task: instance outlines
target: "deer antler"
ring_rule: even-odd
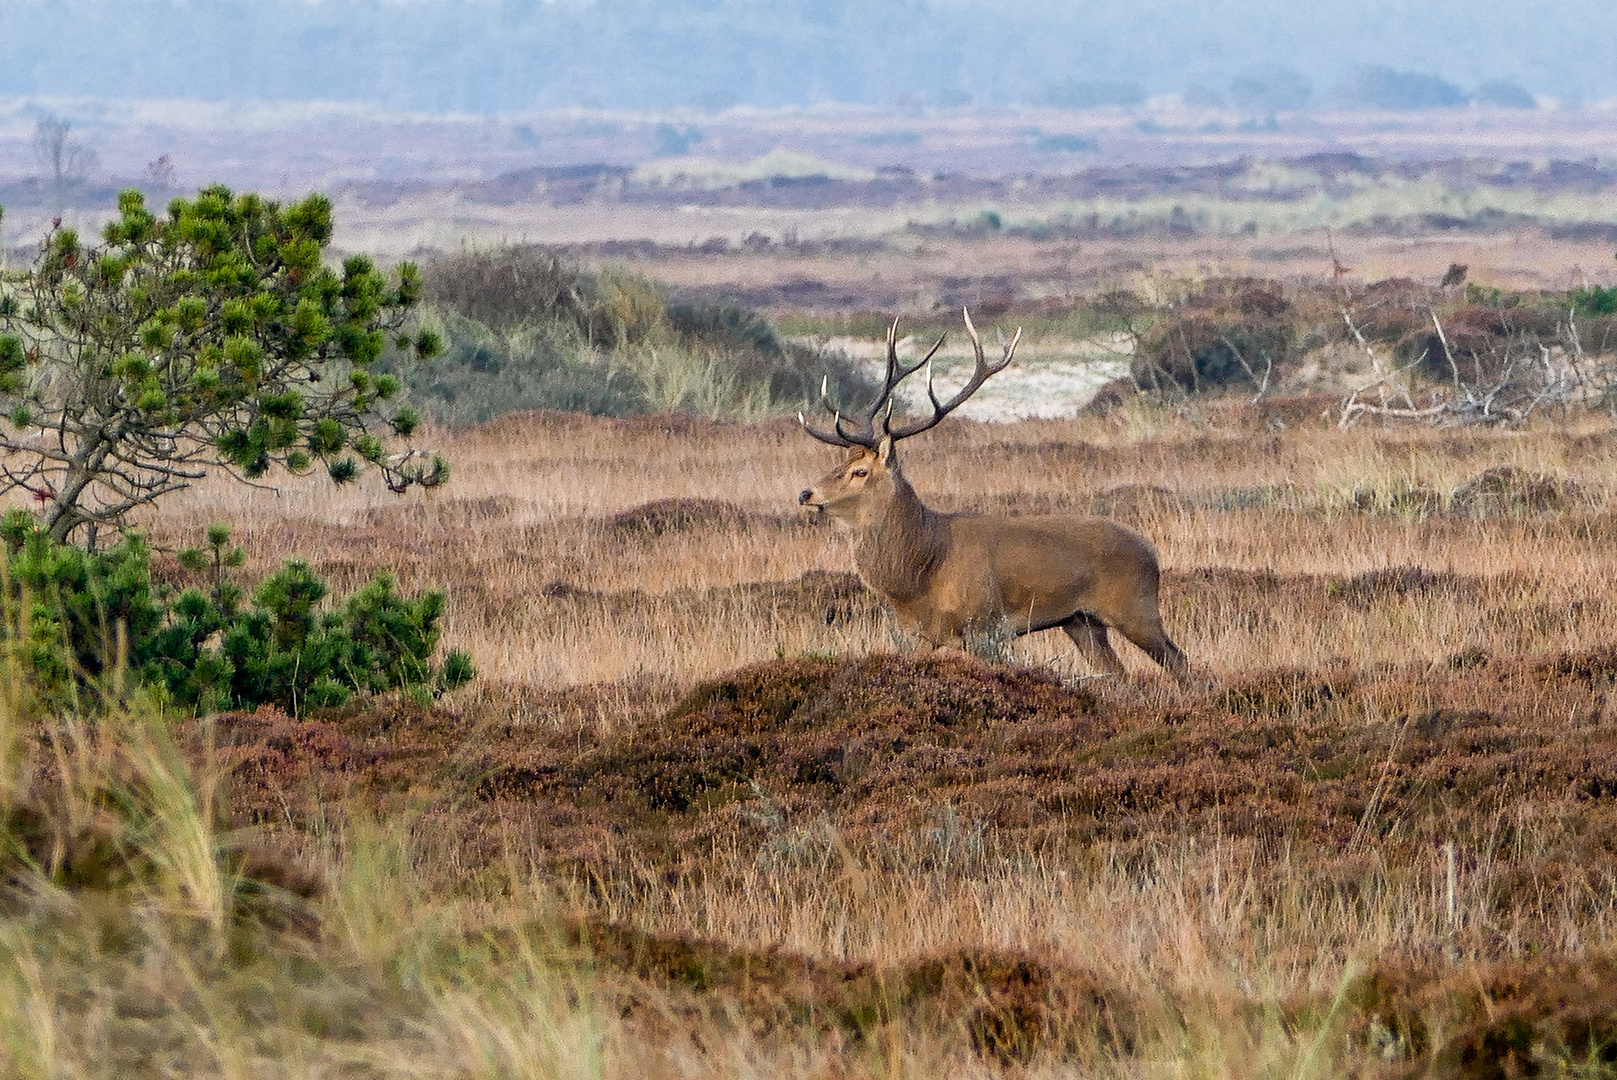
[[[993,375],[1005,369],[1011,361],[1022,334],[1020,327],[1007,345],[1001,339],[1003,355],[999,362],[991,364],[986,360],[983,346],[967,309],[963,308],[964,321],[975,351],[975,370],[966,385],[945,403],[939,402],[933,385],[931,369],[928,362],[927,394],[934,413],[930,418],[894,430],[886,429],[894,442],[930,429],[967,400]]]
[[[860,428],[850,431],[843,428],[843,414],[828,398],[828,376],[822,380],[821,401],[826,411],[834,415],[833,428],[828,432],[817,430],[808,425],[803,413],[799,412],[800,423],[806,432],[819,441],[842,447],[861,446],[873,450],[877,448],[882,438],[891,435],[894,439],[904,437],[890,432],[894,391],[903,380],[923,366],[928,366],[947,338],[942,334],[926,355],[912,364],[904,364],[897,356],[897,333],[899,319],[895,318],[887,331],[887,361],[882,389],[866,414],[859,420]],[[879,433],[874,420],[885,407],[886,413]]]

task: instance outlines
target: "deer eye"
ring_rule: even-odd
[[[868,476],[868,469],[862,467],[851,470],[850,475],[852,477],[864,477]]]

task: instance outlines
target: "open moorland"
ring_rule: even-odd
[[[215,476],[140,515],[158,588],[195,580],[180,551],[223,521],[246,562],[216,571],[249,588],[295,557],[344,595],[387,570],[405,594],[444,588],[443,646],[469,652],[478,676],[457,690],[356,696],[349,704],[194,715],[116,689],[43,715],[25,676],[29,624],[5,606],[0,678],[0,1060],[14,1076],[431,1077],[1610,1076],[1617,1072],[1617,446],[1617,290],[1602,289],[1612,242],[1590,212],[1423,220],[1428,206],[1331,234],[1265,199],[1258,227],[1217,217],[1249,162],[1206,185],[1205,216],[1171,190],[1145,223],[1007,212],[836,237],[777,234],[623,244],[599,233],[541,252],[463,252],[429,259],[423,318],[443,331],[447,354],[407,388],[433,418],[414,438],[452,463],[450,483],[392,494],[374,474],[341,488],[291,477],[257,488]],[[857,393],[893,310],[920,337],[954,327],[963,302],[986,328],[1028,328],[1022,353],[973,406],[901,446],[903,471],[931,507],[1003,514],[1102,513],[1149,536],[1162,558],[1162,615],[1195,671],[1179,685],[1124,643],[1122,677],[1097,676],[1057,633],[984,643],[974,655],[922,652],[854,573],[846,536],[798,510],[796,494],[839,460],[789,417],[829,369],[840,392]],[[384,232],[410,208],[397,192],[369,193]],[[1093,402],[1036,419],[1056,384]],[[958,386],[966,353],[955,341],[938,376]],[[757,212],[770,185],[721,196]]]
[[[938,507],[1018,512],[1103,511],[1151,535],[1163,555],[1165,619],[1199,669],[1192,686],[1177,688],[1130,649],[1127,679],[1090,679],[1054,634],[1013,642],[999,659],[915,655],[853,575],[842,537],[797,515],[792,493],[832,459],[791,425],[524,414],[440,438],[458,471],[453,485],[428,494],[202,491],[151,525],[158,545],[174,547],[210,520],[231,520],[252,556],[248,579],[294,552],[344,586],[380,567],[450,590],[449,639],[477,658],[479,682],[430,707],[398,701],[292,718],[271,710],[186,727],[217,771],[227,821],[315,876],[298,908],[323,943],[298,975],[266,948],[243,975],[168,941],[128,968],[102,947],[98,990],[51,969],[52,936],[36,942],[60,1062],[83,1046],[144,1047],[173,1068],[213,1069],[227,1049],[242,1076],[290,1059],[328,1075],[541,1075],[638,1070],[655,1075],[1069,1074],[1506,1075],[1510,1069],[1605,1070],[1613,1044],[1614,809],[1613,470],[1617,436],[1603,417],[1505,431],[1337,428],[1331,398],[1122,406],[1103,416],[997,425],[953,420],[907,447],[905,470]],[[113,1052],[121,1076],[141,1055]]]

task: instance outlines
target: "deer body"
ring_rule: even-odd
[[[1115,675],[1123,668],[1107,637],[1112,627],[1177,677],[1186,677],[1190,663],[1163,629],[1158,606],[1159,566],[1154,548],[1146,538],[1106,518],[1078,515],[1014,517],[933,511],[925,505],[899,470],[895,442],[933,425],[1012,358],[1014,340],[997,368],[986,364],[968,314],[967,325],[977,349],[978,367],[970,383],[947,404],[939,403],[928,386],[935,413],[930,421],[893,431],[890,416],[877,435],[873,409],[864,431],[845,431],[840,413],[831,434],[808,429],[810,435],[852,449],[845,463],[799,494],[799,503],[850,530],[854,561],[863,581],[891,604],[897,618],[932,646],[963,648],[975,637],[1001,633],[1013,636],[1060,627],[1090,664]],[[921,364],[905,368],[896,361],[896,322],[889,332],[888,383],[875,409],[891,399],[893,387]]]
[[[897,619],[934,647],[963,648],[974,638],[1001,632],[1013,636],[1060,627],[1069,635],[1089,663],[1113,674],[1123,669],[1106,636],[1111,626],[1176,675],[1188,671],[1188,662],[1163,629],[1158,608],[1159,569],[1154,549],[1144,537],[1108,519],[1088,516],[1043,516],[1016,518],[966,513],[940,513],[925,506],[889,456],[863,449],[800,496],[801,503],[827,515],[850,530],[854,563],[863,581],[891,604]]]

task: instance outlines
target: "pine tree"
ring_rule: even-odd
[[[382,468],[392,489],[436,485],[447,478],[447,465],[433,454],[388,455],[384,436],[408,436],[420,422],[413,408],[395,405],[399,380],[372,370],[389,345],[424,359],[440,351],[440,340],[431,331],[405,332],[409,312],[421,296],[418,270],[404,262],[389,276],[364,255],[350,257],[336,270],[323,262],[333,229],[330,201],[316,194],[288,206],[218,186],[172,203],[163,217],[149,212],[137,190],[124,191],[99,245],[86,246],[71,228],[53,226],[32,269],[0,281],[0,492],[30,491],[50,537],[63,542],[82,526],[121,523],[128,513],[189,485],[216,468],[253,481],[278,468],[303,475],[322,462],[333,482],[352,481],[365,462]]]

